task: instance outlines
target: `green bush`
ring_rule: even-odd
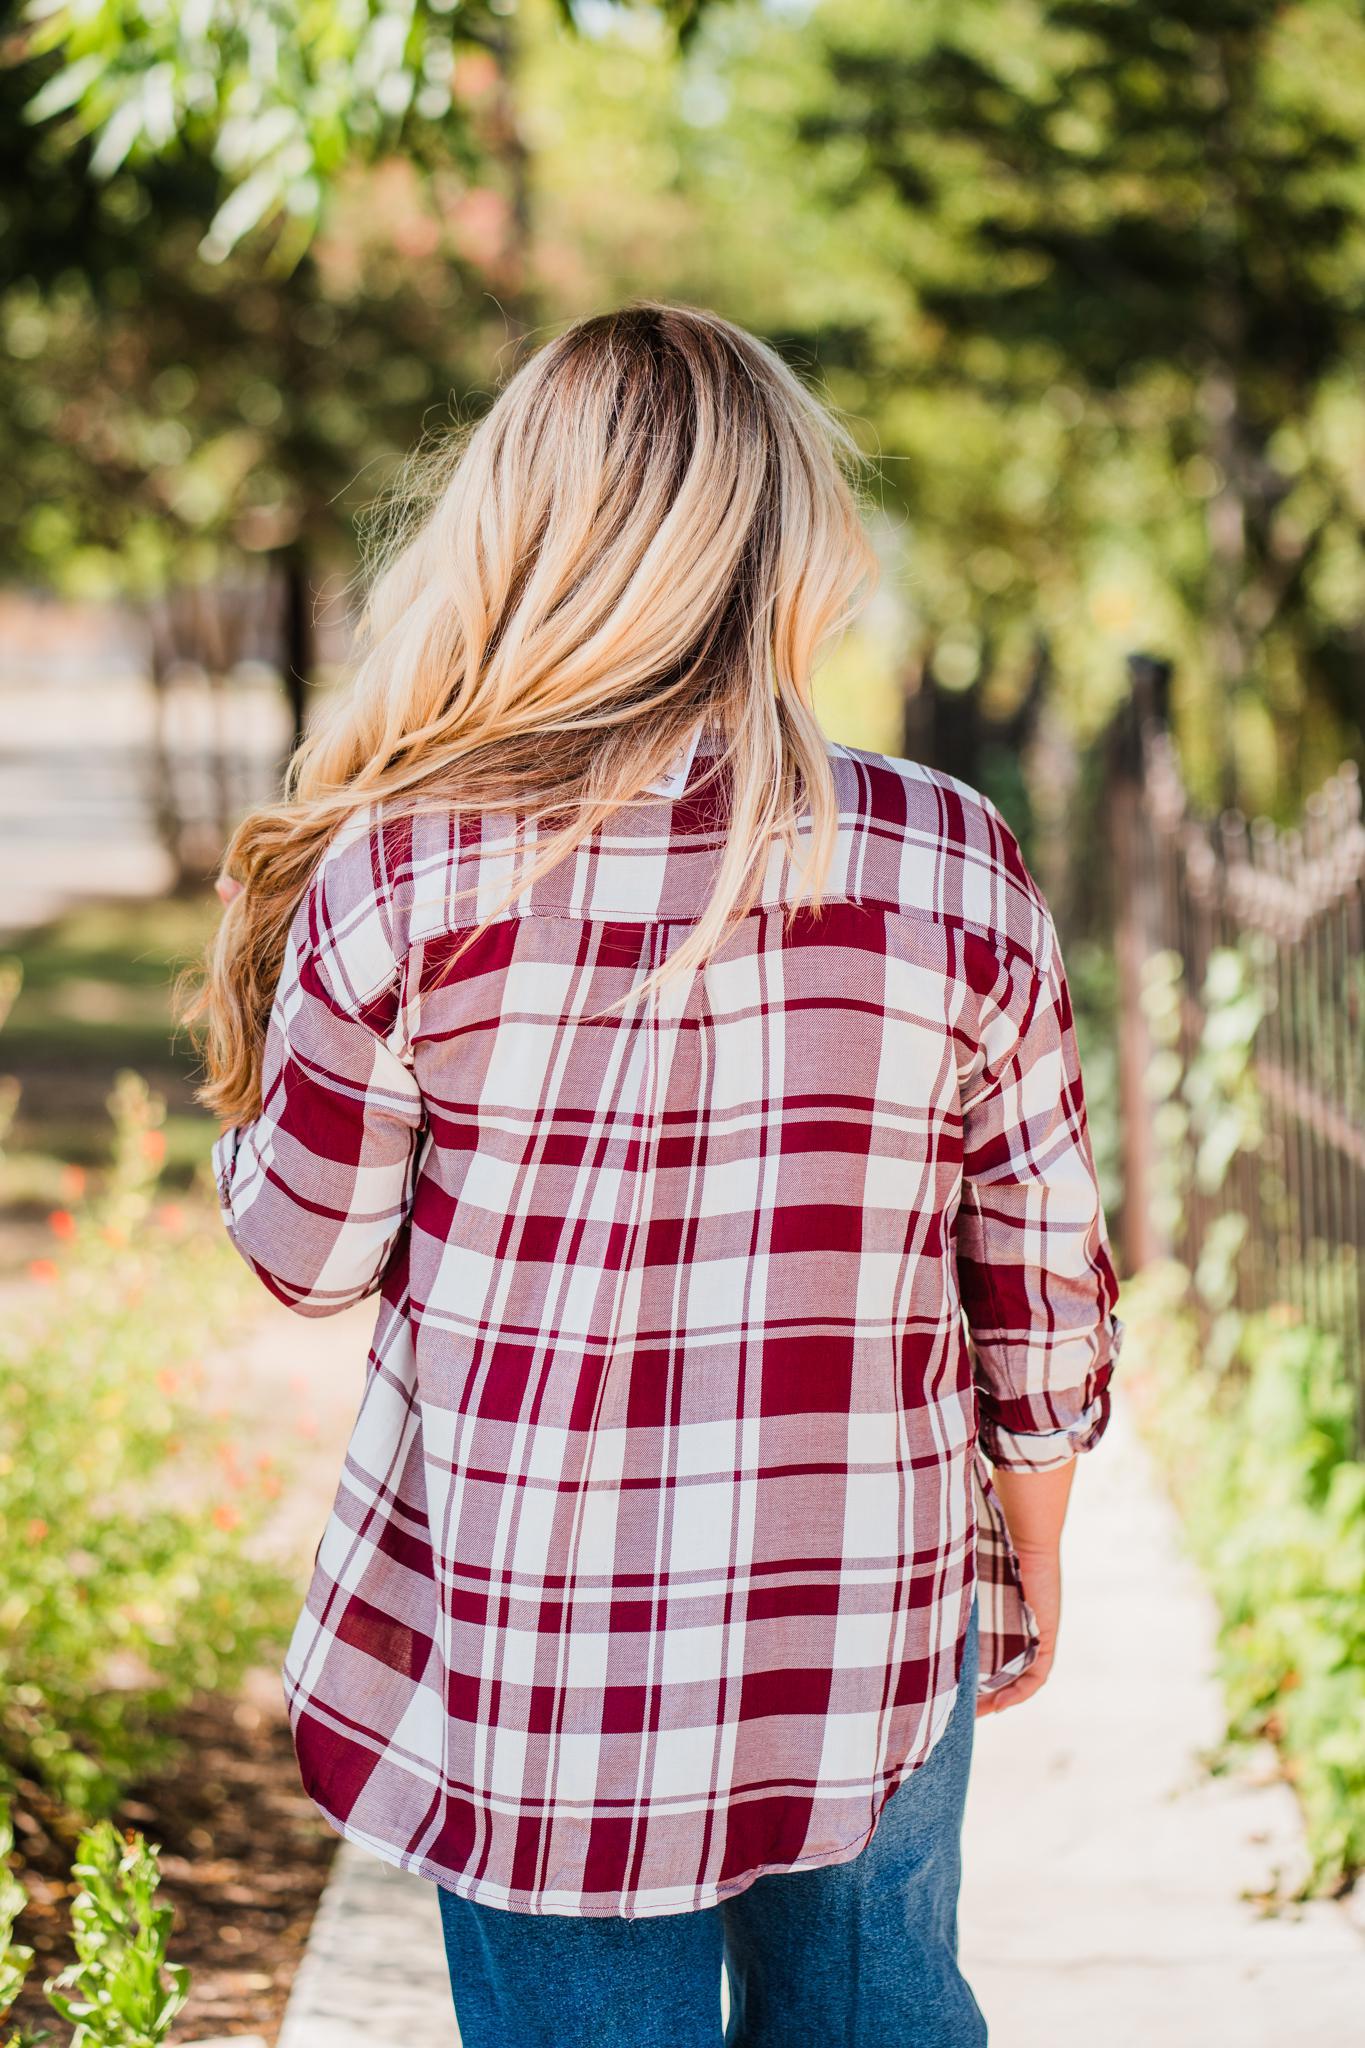
[[[240,1468],[223,1420],[204,1414],[200,1352],[230,1329],[243,1301],[237,1263],[205,1208],[161,1201],[157,1185],[164,1147],[160,1108],[134,1076],[124,1076],[113,1099],[116,1159],[98,1197],[52,1215],[53,1257],[32,1262],[32,1305],[9,1310],[0,1340],[0,1792],[20,1776],[35,1778],[78,1819],[110,1812],[123,1787],[165,1758],[167,1720],[199,1689],[231,1689],[249,1664],[282,1640],[296,1595],[284,1575],[254,1555],[249,1539],[279,1478],[270,1470]]]
[[[166,1958],[174,1909],[154,1902],[160,1880],[156,1853],[135,1830],[122,1839],[107,1820],[83,1833],[72,1873],[83,1881],[70,1909],[76,1961],[45,1986],[47,1999],[60,2016],[74,2026],[72,2048],[159,2048],[188,1996],[189,1971]]]
[[[1145,1424],[1169,1475],[1192,1547],[1204,1568],[1222,1613],[1220,1648],[1232,1741],[1269,1737],[1277,1744],[1304,1810],[1316,1889],[1335,1891],[1365,1867],[1365,1467],[1355,1451],[1353,1394],[1336,1343],[1280,1311],[1242,1319],[1234,1348],[1221,1370],[1211,1364],[1187,1305],[1189,1281],[1183,1267],[1151,1268],[1125,1290],[1134,1374]]]
[[[26,1904],[26,1894],[10,1868],[8,1860],[13,1847],[13,1828],[7,1804],[0,1799],[0,2032],[23,1986],[33,1958],[33,1949],[13,1941],[15,1922]],[[12,2030],[4,2039],[4,2048],[22,2048],[23,2037]]]
[[[160,1881],[157,1850],[136,1830],[121,1836],[107,1819],[82,1832],[72,1872],[81,1882],[70,1907],[75,1961],[43,1986],[49,2005],[72,2029],[69,2048],[160,2048],[188,1996],[190,1972],[167,1959],[174,1909],[155,1903]],[[0,1800],[0,2024],[13,2007],[32,1961],[32,1951],[12,1941],[13,1924],[26,1899],[7,1863],[13,1840],[8,1807]],[[36,2034],[20,2028],[9,2032],[3,2048],[35,2048],[53,2038],[49,2028]]]

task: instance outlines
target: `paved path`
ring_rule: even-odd
[[[1063,1660],[1051,1686],[1024,1710],[981,1724],[969,1817],[962,1923],[965,1965],[990,2023],[992,2048],[1291,2048],[1359,2048],[1365,2031],[1365,1936],[1343,1907],[1325,1901],[1268,1915],[1251,1901],[1291,1887],[1304,1859],[1293,1796],[1267,1776],[1210,1778],[1199,1759],[1219,1734],[1219,1699],[1212,1675],[1213,1613],[1195,1575],[1179,1554],[1173,1519],[1121,1406],[1105,1446],[1080,1468],[1069,1530],[1068,1610]],[[292,1995],[278,2048],[457,2048],[432,1887],[343,1844]],[[332,1331],[304,1372],[321,1371],[332,1396],[322,1437],[335,1437],[341,1392],[356,1380],[348,1352],[359,1324],[307,1325],[309,1333]]]
[[[93,649],[79,642],[43,663],[6,645],[0,609],[0,941],[7,943],[80,903],[99,899],[158,898],[173,884],[173,868],[153,826],[151,775],[156,702],[129,649],[115,642]],[[180,802],[192,817],[213,815],[208,763],[217,747],[228,751],[239,809],[267,792],[287,738],[287,721],[280,696],[266,680],[219,695],[185,682],[169,698],[165,743]]]
[[[1220,1734],[1220,1696],[1212,1675],[1213,1613],[1206,1593],[1178,1548],[1174,1519],[1121,1406],[1106,1441],[1078,1472],[1069,1530],[1064,1652],[1053,1681],[1027,1708],[981,1725],[968,1823],[962,1920],[964,1961],[992,2027],[993,2048],[1300,2048],[1359,2048],[1365,2037],[1365,1936],[1340,1905],[1326,1901],[1268,1916],[1251,1901],[1292,1887],[1305,1867],[1297,1806],[1282,1782],[1207,1774],[1199,1759]]]

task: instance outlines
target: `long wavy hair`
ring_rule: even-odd
[[[364,605],[351,673],[291,761],[284,799],[247,815],[226,850],[224,872],[242,882],[182,1011],[202,1041],[207,1076],[199,1098],[226,1122],[246,1122],[259,1111],[265,1032],[293,918],[329,840],[358,812],[375,806],[384,818],[440,805],[538,819],[534,854],[478,930],[664,771],[700,718],[715,728],[728,823],[714,889],[686,942],[631,995],[705,960],[757,898],[775,834],[798,862],[802,892],[816,910],[838,831],[833,779],[810,688],[818,651],[848,621],[875,579],[875,558],[859,515],[857,450],[847,432],[769,347],[711,312],[645,302],[577,323],[526,360],[473,430],[451,439],[408,472],[400,514]]]

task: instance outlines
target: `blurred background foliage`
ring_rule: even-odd
[[[900,691],[980,701],[985,719],[1007,717],[1044,675],[1048,714],[1085,739],[1113,708],[1128,647],[1153,642],[1178,661],[1177,719],[1191,785],[1208,800],[1284,812],[1358,744],[1365,575],[1365,408],[1360,379],[1365,234],[1365,18],[1343,1],[944,0],[648,6],[519,4],[162,7],[40,3],[12,12],[0,85],[6,189],[25,198],[6,225],[0,330],[7,352],[0,543],[8,569],[69,591],[150,595],[244,555],[280,561],[311,592],[342,588],[354,560],[355,522],[420,430],[481,405],[524,338],[584,310],[641,292],[708,302],[768,335],[847,408],[873,461],[897,622],[873,638],[864,705],[847,677],[838,692],[862,734],[894,740]]]

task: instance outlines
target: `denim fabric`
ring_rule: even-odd
[[[978,1642],[974,1614],[965,1647],[961,1690],[950,1723],[926,1762],[888,1800],[871,1843],[847,1863],[763,1876],[733,1899],[695,1912],[634,1919],[524,1915],[469,1902],[442,1888],[438,1894],[462,2048],[722,2048],[841,2048],[984,2048],[987,2027],[955,1960],[961,1825],[972,1750]],[[722,2035],[719,1994],[722,1963],[730,1981],[730,2020]]]

